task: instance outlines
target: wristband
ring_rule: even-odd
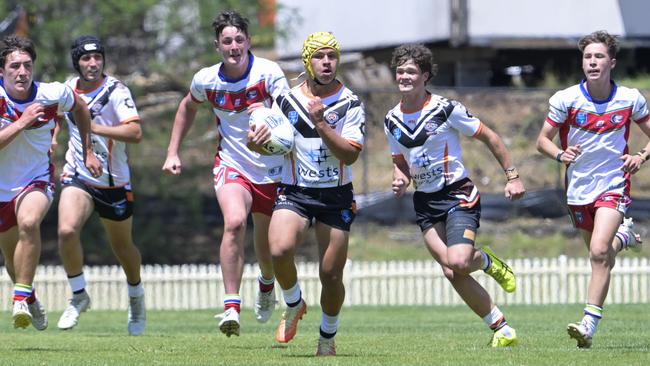
[[[643,162],[647,161],[648,157],[648,154],[645,149],[641,149],[640,151],[635,154],[643,159]]]
[[[515,167],[512,167],[505,170],[505,174],[508,182],[509,181],[520,178],[517,170]]]
[[[557,153],[555,158],[558,162],[562,162],[561,160],[561,156],[563,155],[565,151],[563,150]]]

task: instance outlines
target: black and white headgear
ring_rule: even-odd
[[[74,68],[80,73],[79,60],[83,55],[91,53],[100,53],[105,60],[105,53],[104,48],[101,42],[97,37],[86,35],[77,38],[73,43],[71,47],[71,57]]]

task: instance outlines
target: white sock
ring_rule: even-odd
[[[134,286],[127,283],[128,287],[128,296],[131,297],[139,297],[144,295],[145,293],[142,281],[141,281],[136,285]]]
[[[481,267],[481,268],[483,271],[487,270],[487,269],[491,263],[491,262],[488,256],[484,251],[480,250],[479,252],[481,253],[483,260]]]
[[[620,247],[619,251],[622,250],[626,249],[629,246],[631,238],[630,237],[627,233],[619,231],[615,234],[615,237],[619,239],[621,243],[621,247]]]
[[[68,277],[68,281],[70,286],[73,293],[77,293],[84,290],[86,286],[86,281],[83,272],[78,275],[73,277]]]
[[[599,319],[590,315],[585,315],[582,320],[582,323],[585,327],[589,335],[593,337],[595,333],[599,320]]]
[[[274,276],[269,279],[264,278],[262,274],[260,273],[258,276],[258,281],[263,284],[266,285],[273,285],[275,282],[275,278]]]
[[[587,303],[586,307],[584,309],[584,316],[582,320],[582,323],[585,327],[590,336],[594,336],[599,321],[603,315],[603,307]]]
[[[499,330],[500,333],[507,337],[511,337],[513,336],[512,329],[508,324],[504,324]]]
[[[295,282],[297,283],[291,288],[287,289],[282,289],[283,297],[286,304],[294,304],[300,301],[301,297],[301,291],[300,287],[299,282]]]
[[[505,323],[505,318],[503,314],[497,306],[496,305],[491,309],[490,313],[483,317],[484,322],[493,330],[495,330],[499,329],[501,324],[499,323],[501,322]]]
[[[320,328],[321,332],[323,332],[329,334],[334,334],[337,332],[339,321],[339,315],[333,316],[326,315],[323,311],[321,319]]]

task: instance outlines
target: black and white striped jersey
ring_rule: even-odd
[[[283,170],[282,183],[307,187],[321,188],[345,185],[352,181],[352,170],[350,166],[344,164],[332,154],[317,132],[316,128],[310,120],[307,107],[310,98],[303,93],[302,84],[293,88],[287,93],[276,99],[273,108],[281,111],[294,126],[294,149],[285,156]],[[364,106],[355,94],[345,86],[341,84],[339,89],[332,94],[321,98],[325,107],[324,118],[331,128],[358,149],[362,149],[364,143],[365,115]]]

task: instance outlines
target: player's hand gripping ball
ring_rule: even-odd
[[[270,140],[263,145],[262,148],[268,155],[285,155],[293,148],[294,142],[294,129],[290,122],[283,114],[268,108],[257,108],[250,115],[249,124],[259,126],[266,123],[271,134]]]

